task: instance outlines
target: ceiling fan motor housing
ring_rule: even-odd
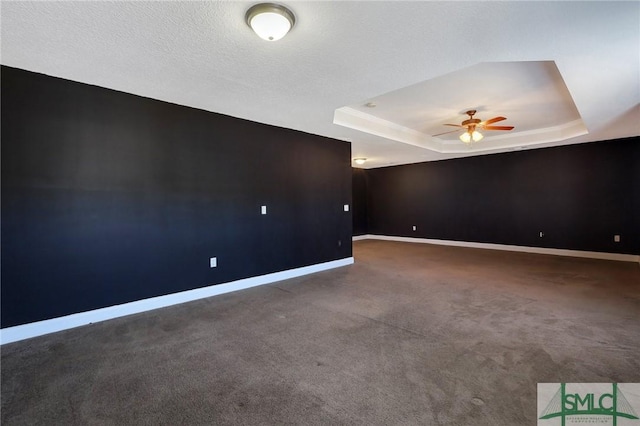
[[[474,127],[482,121],[479,119],[474,119],[473,117],[476,113],[478,111],[474,110],[470,110],[465,113],[470,116],[470,118],[462,122],[462,126],[468,126],[470,129],[472,125],[474,129]]]

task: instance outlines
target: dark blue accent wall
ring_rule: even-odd
[[[367,198],[368,194],[367,187],[367,170],[363,169],[355,168],[353,170],[352,186],[353,194],[353,235],[356,236],[367,234],[368,230],[368,217]]]
[[[1,70],[2,98],[2,203],[1,314],[2,328],[239,279],[345,258],[351,256],[352,217],[342,206],[351,203],[350,143],[270,126],[3,66]],[[218,268],[209,268],[209,257],[218,257]],[[260,215],[260,205],[267,205],[268,215]]]
[[[366,215],[354,215],[354,230],[372,234],[592,251],[640,255],[640,137],[624,139],[472,157],[425,163],[353,171],[354,193],[354,212],[365,209]],[[616,233],[621,235],[621,242],[615,243],[613,237]]]

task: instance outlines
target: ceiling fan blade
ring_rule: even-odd
[[[506,117],[504,117],[498,116],[479,123],[478,125],[483,126],[491,124],[497,122],[501,121],[506,120]]]
[[[450,131],[434,135],[431,136],[433,137],[440,136],[442,135],[458,132],[461,130],[453,130],[451,131]]]
[[[483,129],[486,130],[511,130],[515,127],[511,126],[484,126]]]
[[[463,128],[466,128],[466,126],[464,126],[457,124],[443,124],[446,126],[451,126]]]

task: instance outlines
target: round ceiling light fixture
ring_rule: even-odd
[[[284,37],[295,24],[295,17],[291,10],[282,5],[273,3],[261,3],[253,6],[247,10],[245,17],[247,23],[260,38],[269,41],[275,41]]]

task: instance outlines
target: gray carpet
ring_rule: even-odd
[[[3,346],[1,360],[2,425],[218,424],[257,425],[287,424],[430,425],[536,425],[536,383],[541,382],[640,382],[640,268],[639,264],[368,240],[354,243],[355,265],[217,297],[96,324]]]

